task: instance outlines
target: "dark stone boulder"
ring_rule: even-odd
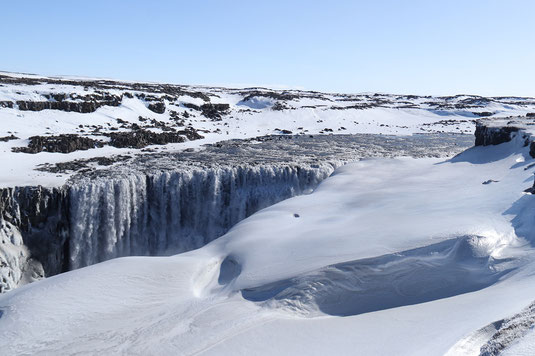
[[[18,139],[18,137],[17,137],[12,134],[11,135],[2,137],[0,137],[0,142],[9,142],[7,141]]]
[[[19,110],[24,111],[58,110],[67,112],[92,113],[102,106],[120,106],[123,97],[109,94],[94,94],[83,96],[71,96],[71,99],[74,99],[78,101],[65,100],[67,95],[63,94],[53,94],[49,96],[55,100],[53,101],[16,101]]]
[[[535,142],[531,141],[533,142],[530,142],[530,148],[529,153],[532,158],[535,158]],[[534,186],[535,188],[535,184],[534,182]]]
[[[229,104],[204,104],[200,106],[201,112],[202,110],[202,115],[213,120],[220,120],[222,115],[226,114],[230,108]]]
[[[230,104],[212,104],[208,103],[200,106],[194,104],[188,103],[184,103],[183,106],[197,111],[201,111],[201,114],[206,117],[215,121],[220,121],[222,115],[227,114],[230,108]]]
[[[277,111],[282,111],[286,109],[289,109],[289,107],[285,105],[278,101],[271,107],[272,110]]]
[[[166,108],[165,104],[162,102],[154,102],[156,103],[151,103],[148,105],[148,109],[154,112],[159,114],[163,114],[165,112]]]
[[[493,113],[491,112],[473,112],[474,115],[481,117],[488,117],[493,115]]]
[[[79,136],[75,134],[63,134],[56,136],[36,136],[30,137],[30,141],[27,147],[16,147],[12,148],[13,152],[33,153],[46,152],[68,153],[80,150],[87,150],[92,148],[103,147],[103,142],[86,137]]]
[[[263,97],[284,101],[290,101],[299,98],[299,96],[295,94],[287,92],[264,91],[253,91],[251,92],[250,92],[244,97],[243,101],[248,101],[254,98],[259,97]]]
[[[191,141],[201,139],[205,137],[201,135],[194,129],[195,128],[189,127],[183,130],[180,130],[175,133],[179,134],[184,135],[187,139]]]
[[[183,103],[182,105],[187,108],[192,109],[197,111],[201,111],[201,108],[197,105],[190,103]]]
[[[123,148],[143,148],[149,145],[163,145],[169,143],[177,143],[184,142],[185,138],[179,133],[171,132],[156,133],[151,131],[141,129],[137,131],[110,133],[110,145],[114,147]]]
[[[511,133],[519,131],[518,127],[511,126],[495,127],[490,127],[480,123],[476,123],[475,138],[475,146],[479,146],[496,145],[507,142],[511,141]]]

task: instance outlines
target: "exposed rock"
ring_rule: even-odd
[[[196,105],[192,103],[183,103],[182,105],[187,108],[192,109],[197,111],[201,111],[201,110],[200,106]]]
[[[530,144],[530,148],[529,153],[531,157],[535,158],[535,142],[531,141]]]
[[[110,133],[110,145],[119,148],[143,148],[149,145],[157,144],[158,145],[162,145],[170,143],[178,143],[186,141],[180,133],[171,132],[157,133],[142,129],[129,132],[124,132]]]
[[[507,142],[511,141],[511,133],[519,131],[519,128],[513,126],[509,126],[491,127],[484,124],[478,122],[476,123],[475,138],[475,146],[479,146],[496,145]]]
[[[2,137],[0,137],[0,142],[7,142],[11,140],[20,139],[12,134],[11,135]]]
[[[159,114],[163,114],[165,112],[166,108],[165,104],[162,102],[155,102],[157,103],[152,103],[148,105],[148,109],[154,112]]]
[[[230,107],[229,104],[204,104],[199,107],[202,111],[202,115],[213,120],[220,120],[222,115],[226,114]]]
[[[167,94],[171,96],[177,97],[185,95],[195,98],[199,98],[206,102],[210,101],[210,96],[202,92],[188,90],[182,86],[166,84],[134,83],[128,83],[109,80],[102,80],[98,79],[92,80],[73,80],[54,78],[46,78],[42,77],[38,78],[26,77],[13,77],[4,75],[0,75],[0,83],[11,84],[37,85],[43,84],[70,85],[83,87],[88,89],[90,88],[106,90],[111,88],[118,89],[127,89],[133,91],[142,91]],[[127,97],[131,97],[132,93],[128,93]]]
[[[55,100],[60,99],[59,101],[16,101],[19,110],[24,111],[40,111],[48,109],[51,110],[59,110],[68,112],[89,113],[96,111],[100,106],[117,106],[121,105],[122,97],[108,94],[98,95],[89,95],[81,97],[75,97],[81,101],[68,101],[64,100],[64,93],[63,96],[54,95]]]
[[[248,95],[244,97],[243,101],[248,101],[256,97],[265,97],[277,100],[288,101],[293,100],[299,98],[299,96],[298,95],[286,92],[264,91],[252,91],[254,92],[249,92],[249,94]]]
[[[288,109],[291,109],[286,105],[282,104],[282,103],[278,101],[270,108],[275,111],[280,111]]]
[[[200,135],[198,132],[198,131],[191,127],[189,127],[182,130],[180,130],[175,133],[186,136],[187,139],[191,141],[204,138],[204,136]]]
[[[47,172],[56,173],[68,173],[79,172],[91,168],[91,164],[95,163],[100,166],[109,166],[115,163],[120,162],[127,160],[131,158],[131,156],[125,155],[115,155],[108,157],[95,157],[88,159],[80,159],[72,161],[66,162],[60,162],[53,164],[48,164],[48,163],[40,165],[36,170]]]
[[[481,117],[486,117],[491,116],[494,114],[491,112],[473,112],[474,115]]]
[[[102,142],[87,137],[83,137],[75,134],[63,134],[56,136],[34,136],[30,137],[30,141],[27,147],[16,147],[12,148],[13,152],[33,153],[46,152],[51,152],[68,153],[80,150],[86,150],[103,146]]]
[[[188,103],[183,103],[184,107],[192,109],[197,111],[201,111],[202,115],[215,121],[219,121],[222,115],[226,114],[230,108],[230,104],[204,104],[200,106],[194,104]]]

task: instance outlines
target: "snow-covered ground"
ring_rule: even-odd
[[[200,249],[171,257],[133,257],[116,259],[45,279],[0,296],[0,350],[9,354],[187,354],[315,354],[418,355],[477,354],[502,325],[498,321],[512,317],[533,301],[535,295],[534,196],[523,191],[533,185],[533,160],[520,134],[510,142],[495,146],[475,147],[449,160],[434,158],[407,158],[362,160],[339,168],[312,193],[292,198],[264,209],[239,223],[225,235]],[[525,342],[512,347],[528,349]]]
[[[451,132],[470,134],[474,131],[474,122],[482,116],[498,118],[535,112],[535,99],[510,97],[492,98],[464,95],[445,97],[430,97],[384,94],[337,94],[292,90],[280,91],[258,88],[236,89],[122,82],[95,79],[55,78],[0,72],[0,158],[2,165],[0,172],[0,187],[32,185],[58,186],[66,182],[71,174],[43,172],[35,169],[40,165],[105,156],[142,154],[148,150],[165,152],[190,148],[200,149],[205,144],[231,139],[240,139],[273,134],[347,134],[364,133],[406,135],[417,133]],[[172,132],[186,128],[192,128],[202,135],[201,139],[163,145],[151,145],[141,148],[109,146],[110,133],[132,132],[140,128],[157,133]],[[103,147],[61,153],[46,151],[32,154],[11,151],[14,147],[27,147],[31,136],[56,136],[61,134],[73,134],[102,142]],[[66,104],[81,104],[107,103],[93,110],[74,108]],[[161,103],[163,110],[150,110],[150,104]],[[42,109],[52,105],[58,105],[58,109]],[[13,139],[1,140],[14,135]]]

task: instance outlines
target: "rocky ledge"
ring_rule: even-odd
[[[509,117],[501,119],[488,119],[480,120],[476,123],[475,138],[475,146],[481,146],[496,145],[511,141],[515,135],[521,135],[525,145],[530,147],[529,155],[535,159],[535,142],[532,138],[535,133],[535,115],[531,114],[527,114],[526,116]]]
[[[76,134],[63,134],[55,136],[33,136],[29,138],[29,142],[27,147],[13,147],[11,151],[35,154],[41,152],[45,152],[68,153],[80,150],[85,150],[102,147],[106,145],[119,148],[143,148],[149,145],[165,145],[169,143],[180,143],[189,140],[196,140],[204,138],[194,129],[190,127],[181,130],[174,130],[171,132],[155,132],[143,129],[139,129],[123,132],[102,133],[103,136],[107,136],[111,139],[107,141],[98,140]],[[9,137],[0,138],[0,141],[8,141],[17,137]]]

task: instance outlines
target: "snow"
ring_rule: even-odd
[[[410,135],[441,132],[472,133],[478,113],[490,112],[495,126],[508,125],[511,115],[522,115],[535,111],[535,102],[532,98],[415,97],[380,94],[343,95],[311,92],[176,86],[208,95],[212,103],[230,104],[230,111],[219,120],[211,120],[183,104],[203,105],[205,100],[187,95],[164,99],[168,111],[161,115],[148,110],[145,99],[124,97],[118,107],[105,106],[86,114],[48,110],[34,112],[0,107],[0,137],[15,134],[19,139],[0,143],[0,187],[33,185],[60,186],[74,176],[34,170],[41,165],[123,153],[135,156],[130,162],[110,167],[110,177],[71,181],[73,234],[68,250],[71,267],[79,269],[37,281],[0,296],[0,353],[53,355],[72,354],[206,355],[343,354],[390,355],[476,355],[491,349],[508,355],[531,354],[535,351],[532,304],[535,291],[535,196],[524,191],[533,184],[534,165],[523,135],[514,135],[513,141],[496,146],[474,147],[453,158],[372,158],[356,161],[363,152],[337,149],[350,144],[332,142],[333,152],[301,156],[295,167],[287,159],[313,146],[305,144],[300,148],[274,143],[280,153],[268,155],[261,141],[257,152],[238,146],[211,160],[220,162],[209,169],[184,169],[169,155],[146,156],[141,150],[108,147],[68,153],[15,154],[10,149],[26,145],[32,135],[81,134],[97,138],[79,127],[95,125],[122,131],[117,119],[138,124],[140,115],[171,123],[170,110],[189,114],[185,124],[203,131],[204,139],[148,148],[174,153],[191,147],[208,157],[214,153],[206,145],[224,140],[276,134],[285,129],[302,136],[333,133]],[[34,280],[43,268],[32,262],[17,230],[5,221],[1,227],[0,267],[20,272],[0,282],[3,289]],[[46,101],[49,93],[89,94],[97,90],[85,84],[91,79],[65,78],[51,85],[45,77],[3,73],[6,77],[44,79],[44,84],[0,84],[0,101]],[[384,146],[373,147],[376,136],[370,136],[367,155],[413,155],[421,147],[409,138],[405,142],[384,136]],[[168,257],[129,257],[101,260],[130,254],[169,253],[199,247],[247,216],[248,207],[254,211],[287,197],[308,192],[340,164],[355,161],[338,168],[311,193],[284,200],[247,217],[221,237],[195,250]],[[179,219],[191,207],[206,235],[188,237],[177,249],[177,236],[189,230],[189,218]],[[234,191],[233,181],[245,182],[240,193],[248,199],[223,203],[223,190]],[[119,95],[132,89],[129,83],[107,83],[106,93]],[[154,192],[149,192],[144,167],[151,166]],[[518,126],[527,136],[535,134],[528,119]],[[203,194],[180,197],[184,189]],[[253,90],[266,94],[244,100]],[[143,94],[161,97],[154,87]],[[228,167],[242,158],[244,166]],[[167,208],[174,213],[175,219],[167,219]],[[294,99],[276,99],[278,95],[291,95]],[[251,164],[261,158],[264,165]],[[272,109],[278,102],[284,109]],[[270,181],[270,190],[261,190]]]
[[[501,354],[507,356],[529,356],[535,354],[535,332],[532,327],[527,335],[523,336],[523,338],[518,342],[512,345]]]
[[[531,303],[535,287],[533,219],[534,197],[522,191],[531,185],[534,167],[521,138],[517,136],[512,142],[496,146],[473,148],[451,160],[402,158],[364,160],[339,168],[311,194],[292,198],[264,209],[239,223],[224,236],[197,250],[170,257],[133,257],[116,259],[45,279],[0,296],[0,349],[10,353],[67,354],[121,353],[126,354],[297,354],[442,355],[473,331],[514,314]]]
[[[173,100],[163,99],[168,109],[162,114],[156,114],[147,108],[148,102],[137,97],[129,98],[125,96],[118,107],[104,106],[91,113],[64,112],[59,110],[21,111],[16,105],[12,108],[0,107],[0,137],[13,134],[21,139],[0,143],[0,159],[4,166],[0,173],[0,187],[9,187],[15,185],[39,185],[54,187],[63,185],[72,175],[39,172],[34,169],[40,164],[72,161],[74,159],[123,154],[144,154],[138,149],[118,149],[107,146],[86,151],[78,151],[67,154],[44,152],[34,155],[11,152],[12,147],[26,146],[29,137],[36,135],[78,134],[103,140],[108,139],[91,133],[91,126],[102,126],[102,133],[127,130],[118,124],[117,118],[129,124],[141,124],[139,116],[156,119],[165,123],[173,123],[169,111],[174,110],[180,114],[189,113],[184,123],[202,132],[204,139],[177,144],[150,147],[151,149],[177,151],[189,148],[202,149],[202,145],[230,139],[240,139],[275,134],[287,129],[294,134],[327,134],[331,133],[338,134],[353,134],[360,133],[406,135],[434,132],[450,132],[472,134],[475,120],[479,119],[473,112],[491,112],[493,119],[535,112],[535,100],[528,98],[490,98],[465,108],[464,100],[481,100],[476,96],[434,97],[408,97],[384,94],[360,94],[352,95],[309,92],[296,90],[272,91],[265,89],[237,89],[194,86],[173,86],[177,89],[206,94],[212,103],[230,104],[230,112],[219,121],[210,120],[194,110],[184,107],[185,103],[202,105],[205,101],[185,94],[176,96]],[[100,79],[76,78],[48,78],[40,76],[0,72],[6,78],[41,80],[44,82],[32,84],[10,83],[0,84],[0,101],[55,101],[44,96],[51,94],[74,94],[80,96],[101,92],[119,96],[124,93],[149,95],[161,98],[163,94],[158,91],[158,84],[140,83],[148,87],[140,91],[129,82],[107,82]],[[277,100],[268,96],[255,96],[244,102],[244,98],[253,92],[295,95],[294,100]],[[289,108],[279,111],[271,109],[277,101]],[[364,108],[347,108],[356,105]]]

